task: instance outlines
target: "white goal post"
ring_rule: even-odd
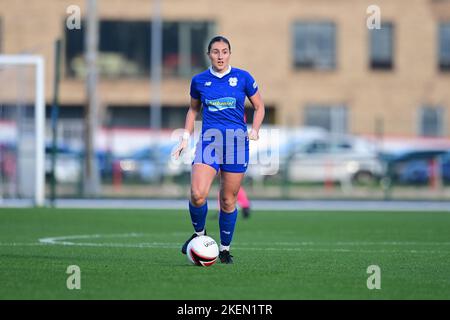
[[[0,68],[5,65],[22,65],[35,67],[35,99],[34,103],[35,107],[35,139],[36,143],[35,154],[34,201],[34,206],[43,206],[45,203],[45,90],[44,86],[45,80],[44,58],[42,56],[22,54],[24,55],[0,55]]]

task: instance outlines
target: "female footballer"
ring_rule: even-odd
[[[211,62],[210,68],[192,78],[190,89],[190,105],[186,118],[184,135],[173,154],[177,159],[183,150],[187,148],[189,139],[194,129],[194,122],[202,106],[202,132],[196,148],[195,157],[192,164],[191,183],[191,194],[189,204],[190,216],[195,232],[184,244],[181,253],[186,254],[187,245],[195,237],[206,234],[205,225],[208,208],[207,199],[212,182],[220,170],[220,209],[219,218],[220,240],[219,258],[222,263],[233,263],[230,247],[237,217],[236,198],[248,165],[249,155],[249,139],[258,141],[258,133],[265,114],[265,108],[257,84],[253,78],[247,71],[230,66],[231,44],[225,37],[217,36],[209,42],[207,54]],[[247,128],[244,118],[244,104],[247,96],[255,110],[251,131],[247,133]]]

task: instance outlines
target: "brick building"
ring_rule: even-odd
[[[208,66],[205,54],[207,41],[217,33],[229,38],[232,45],[232,65],[249,70],[257,80],[267,107],[267,122],[286,126],[319,125],[331,130],[360,134],[372,134],[382,130],[386,135],[405,136],[449,136],[450,129],[450,1],[442,0],[354,0],[231,0],[221,3],[205,0],[163,0],[162,4],[163,30],[163,80],[162,84],[163,128],[182,128],[189,98],[190,77]],[[101,75],[98,87],[100,106],[100,123],[105,126],[120,127],[126,126],[149,127],[150,79],[150,25],[152,1],[142,0],[98,0],[99,26],[99,71]],[[86,100],[85,67],[83,56],[85,28],[70,30],[66,27],[67,7],[78,4],[84,19],[87,1],[75,0],[0,0],[0,53],[5,54],[31,53],[44,55],[46,62],[46,101],[51,106],[53,73],[53,43],[59,36],[63,41],[62,77],[60,94],[61,120],[81,119]],[[367,7],[377,4],[381,15],[381,29],[370,30],[366,25],[373,13]]]

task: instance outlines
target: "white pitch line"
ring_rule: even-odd
[[[338,246],[372,246],[377,245],[400,246],[425,246],[427,245],[437,247],[450,245],[450,242],[419,242],[409,241],[401,242],[397,241],[391,242],[356,242],[352,241],[348,242],[317,242],[306,241],[302,242],[276,242],[240,243],[233,247],[238,250],[278,251],[309,252],[345,252],[368,253],[434,253],[445,254],[450,253],[450,251],[434,250],[418,250],[414,249],[386,250],[384,249],[376,250],[340,248],[324,248],[321,246],[329,246],[333,247]],[[136,248],[151,248],[170,249],[179,248],[180,243],[157,242],[123,243],[107,242],[81,242],[67,241],[71,240],[101,239],[108,238],[136,238],[150,236],[152,234],[136,233],[124,233],[122,234],[104,234],[76,235],[52,237],[40,238],[38,242],[28,243],[0,243],[0,246],[37,246],[54,245],[88,247]],[[270,247],[274,245],[277,246],[290,246],[288,247]],[[173,233],[179,234],[178,231]],[[298,246],[293,248],[292,246]]]
[[[0,246],[12,246],[10,247],[19,246],[44,246],[48,244],[46,244],[37,242],[31,243],[17,243],[13,242],[11,243],[1,243],[0,241]]]
[[[383,241],[379,242],[371,241],[373,242],[361,241],[348,241],[326,242],[303,241],[301,242],[276,242],[238,243],[241,245],[248,245],[252,246],[254,245],[263,246],[267,245],[296,246],[310,246],[322,245],[327,246],[334,245],[353,246],[358,245],[362,246],[369,245],[390,245],[394,246],[399,245],[399,246],[420,245],[440,246],[441,245],[445,246],[450,245],[450,242],[428,242],[406,241]],[[67,241],[63,240],[96,239],[109,238],[136,238],[149,236],[153,236],[155,234],[145,233],[133,233],[109,234],[74,235],[67,236],[49,237],[39,239],[39,243],[54,244],[60,244]],[[173,232],[169,235],[185,235],[181,232]],[[159,242],[160,245],[166,242]],[[165,232],[164,235],[168,235]],[[156,241],[151,243],[157,243]]]
[[[105,238],[123,238],[140,237],[145,236],[145,234],[135,233],[126,233],[124,234],[108,234],[104,235],[100,234],[84,235],[77,235],[67,236],[53,237],[43,238],[39,239],[39,242],[48,244],[61,243],[60,240],[86,239]]]
[[[426,243],[406,241],[406,242],[345,242],[333,242],[329,243],[317,242],[286,242],[264,243],[242,243],[236,248],[243,250],[264,250],[269,251],[273,250],[292,251],[313,251],[336,252],[400,252],[392,250],[355,250],[339,248],[276,248],[270,247],[271,245],[308,246],[341,246],[388,245],[396,246],[427,245],[436,246],[449,245],[450,242],[430,242]],[[174,243],[156,242],[132,244],[116,243],[84,243],[68,241],[67,240],[102,238],[133,238],[144,237],[150,234],[136,233],[126,233],[124,234],[108,234],[78,235],[53,237],[38,239],[42,243],[77,246],[117,247],[138,248],[165,248],[170,249],[179,247],[179,243]],[[447,253],[447,251],[442,251],[436,250],[432,251],[428,250],[403,250],[412,253]],[[244,246],[251,246],[250,248]],[[180,232],[174,232],[178,234]]]
[[[32,243],[0,243],[0,246],[53,246],[58,245],[67,246],[90,247],[103,247],[120,248],[161,249],[178,249],[180,245],[179,243],[138,243],[134,244],[116,243],[97,243],[75,242],[61,241],[63,242],[44,243],[40,242]],[[450,251],[432,250],[369,250],[334,248],[285,248],[263,247],[251,247],[233,246],[234,249],[239,250],[264,251],[281,251],[304,252],[330,252],[353,253],[403,253],[428,254],[432,253],[441,254],[450,254]]]
[[[352,241],[346,242],[339,241],[337,242],[279,242],[275,242],[270,244],[293,246],[323,245],[340,246],[338,245],[351,246],[372,246],[377,245],[400,246],[408,246],[412,245],[425,246],[429,245],[430,246],[449,246],[450,242],[413,242],[409,241],[401,242],[403,241],[381,242],[357,242]]]

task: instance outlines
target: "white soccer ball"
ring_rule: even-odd
[[[219,253],[219,248],[215,240],[208,236],[202,235],[204,236],[199,236],[190,241],[187,247],[187,256],[189,261],[193,264],[200,266],[209,266],[213,265],[216,261]]]

